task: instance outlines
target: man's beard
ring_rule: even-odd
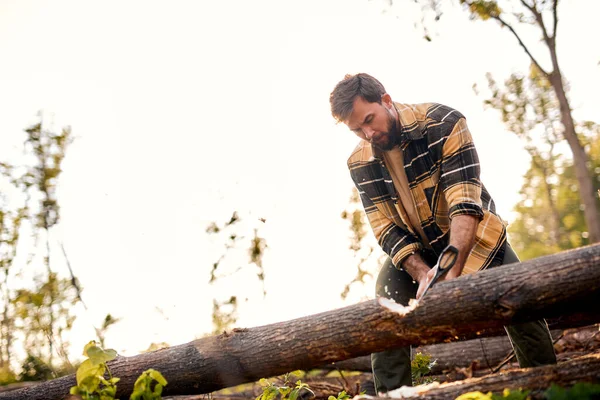
[[[397,119],[390,113],[388,115],[388,128],[387,132],[382,132],[375,137],[373,137],[371,141],[372,145],[378,148],[383,151],[388,151],[400,144],[401,140],[400,141],[401,136],[400,127]]]

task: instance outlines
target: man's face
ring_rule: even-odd
[[[376,103],[370,103],[360,97],[356,98],[353,103],[353,111],[347,121],[344,121],[349,128],[358,136],[362,139],[368,141],[378,148],[384,151],[390,150],[400,143],[400,131],[396,113],[388,94],[382,95],[382,104]]]

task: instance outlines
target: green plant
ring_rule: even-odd
[[[76,374],[77,386],[70,387],[70,394],[81,396],[83,400],[114,400],[117,388],[116,384],[120,378],[112,377],[106,363],[117,356],[116,351],[111,349],[105,350],[96,345],[96,341],[90,341],[84,348],[83,354],[89,358],[84,360],[77,370]],[[108,379],[105,378],[105,373],[108,373]]]
[[[346,393],[346,391],[339,392],[337,397],[333,396],[329,396],[328,399],[329,400],[346,400],[350,399],[351,396]]]
[[[471,392],[463,394],[454,400],[524,400],[529,399],[529,391],[515,390],[504,389],[503,394],[496,394],[489,392],[486,394],[478,391],[476,392]]]
[[[549,400],[564,400],[571,399],[588,400],[600,398],[600,384],[595,384],[583,382],[579,382],[569,389],[563,388],[554,384],[544,393],[545,397]]]
[[[166,379],[162,375],[161,373],[153,369],[145,370],[136,381],[134,385],[134,389],[132,395],[130,396],[130,400],[160,400],[163,388],[167,383]],[[152,386],[153,382],[156,382],[153,389]]]
[[[288,382],[289,378],[289,374],[284,375],[284,382],[282,386],[278,386],[264,378],[259,381],[259,382],[263,388],[263,393],[256,398],[256,400],[273,400],[280,396],[280,400],[297,400],[299,393],[303,390],[310,392],[314,397],[314,393],[306,383],[302,383],[301,380],[296,381],[294,388]]]
[[[433,382],[434,380],[425,376],[429,374],[431,370],[436,363],[436,359],[432,361],[430,355],[423,354],[419,352],[415,356],[411,363],[411,369],[413,384],[416,385],[424,384]]]
[[[117,388],[116,384],[120,379],[112,376],[106,363],[117,356],[116,351],[111,349],[105,350],[98,346],[95,341],[90,341],[84,348],[83,354],[88,357],[78,368],[76,374],[77,386],[71,387],[70,394],[81,396],[82,400],[115,400]],[[153,369],[148,369],[141,374],[135,382],[133,392],[130,397],[130,400],[160,400],[163,388],[168,383],[160,372]],[[108,379],[104,377],[107,372]]]

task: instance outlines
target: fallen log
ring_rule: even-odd
[[[414,387],[404,387],[388,393],[388,397],[380,397],[374,399],[385,400],[390,397],[399,398],[418,398],[422,400],[439,400],[454,399],[464,393],[479,391],[485,393],[489,392],[500,393],[505,389],[517,389],[530,390],[539,395],[553,384],[568,388],[579,382],[600,382],[600,353],[594,353],[554,365],[522,369],[513,369],[486,376],[448,383],[440,384],[436,383]]]
[[[209,393],[222,388],[281,374],[298,369],[308,369],[330,362],[347,359],[398,346],[447,342],[481,336],[486,329],[499,329],[508,323],[576,313],[598,314],[597,305],[600,298],[600,245],[593,245],[524,262],[504,266],[440,283],[432,288],[427,296],[413,309],[382,306],[376,299],[343,308],[284,322],[248,329],[235,329],[230,333],[199,339],[189,343],[131,357],[119,357],[109,363],[112,375],[121,378],[116,396],[125,398],[130,392],[137,377],[148,368],[158,369],[169,382],[164,391],[165,395]],[[76,381],[72,375],[35,386],[0,395],[0,399],[23,400],[62,399]]]
[[[497,332],[498,336],[491,336],[494,333],[490,330],[486,331],[490,336],[469,340],[449,343],[419,346],[412,350],[413,355],[419,353],[431,355],[432,359],[437,361],[432,370],[432,374],[439,374],[448,369],[456,367],[470,367],[474,361],[476,365],[476,369],[496,367],[512,349],[504,328]],[[591,327],[590,322],[600,321],[600,315],[590,313],[576,315],[580,319],[568,318],[554,318],[547,320],[553,338],[557,338],[563,330],[582,327]],[[371,356],[362,356],[354,358],[322,365],[317,369],[371,372]],[[578,331],[573,330],[572,334]],[[599,330],[596,325],[595,330]]]

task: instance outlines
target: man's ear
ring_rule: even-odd
[[[388,108],[392,107],[392,101],[391,97],[388,93],[384,93],[381,98],[383,104]]]

